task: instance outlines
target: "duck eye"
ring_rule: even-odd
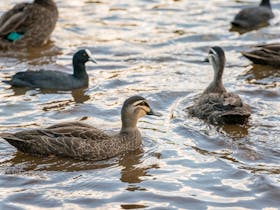
[[[148,108],[148,104],[144,101],[139,104],[142,106],[147,106]]]

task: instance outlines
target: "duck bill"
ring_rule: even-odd
[[[88,60],[96,64],[97,64],[97,62],[94,58],[90,57],[89,56]]]
[[[163,115],[157,112],[154,112],[151,108],[149,112],[147,112],[147,115],[153,115],[159,117]]]
[[[96,60],[94,59],[91,52],[89,51],[91,50],[85,49],[85,51],[88,56],[88,61],[90,61],[97,64]]]

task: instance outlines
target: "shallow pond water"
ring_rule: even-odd
[[[71,91],[49,91],[33,89],[12,88],[8,85],[2,83],[0,87],[0,130],[13,132],[30,128],[35,128],[65,121],[78,120],[88,123],[105,130],[117,131],[120,126],[120,109],[124,100],[128,97],[136,94],[146,97],[155,110],[160,112],[164,115],[158,118],[148,117],[142,118],[138,124],[143,136],[143,149],[104,161],[94,162],[52,157],[35,157],[18,152],[1,138],[0,143],[0,209],[142,209],[261,209],[267,207],[277,209],[280,205],[280,89],[280,76],[279,69],[258,65],[253,65],[239,53],[243,50],[250,50],[250,46],[261,43],[279,42],[280,25],[280,1],[276,0],[272,2],[276,18],[271,21],[270,26],[244,33],[240,33],[230,30],[229,22],[240,9],[247,5],[255,5],[257,1],[200,0],[194,1],[157,0],[119,1],[115,0],[85,1],[78,0],[68,1],[56,0],[60,13],[60,19],[49,43],[42,48],[22,53],[1,53],[0,64],[0,80],[8,78],[16,72],[25,70],[54,69],[71,72],[73,68],[71,62],[73,53],[78,49],[87,48],[91,50],[99,64],[87,64],[90,81],[88,88]],[[227,58],[224,80],[227,89],[238,94],[252,106],[253,112],[248,124],[244,126],[213,127],[195,118],[191,118],[183,111],[211,80],[213,75],[212,67],[203,61],[207,55],[209,47],[218,45],[224,48]],[[0,12],[4,11],[20,0],[0,2]]]

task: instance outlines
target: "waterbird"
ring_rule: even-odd
[[[45,128],[22,131],[15,133],[1,133],[0,136],[20,151],[26,153],[37,155],[51,155],[67,157],[84,160],[104,160],[122,153],[137,150],[141,145],[142,141],[141,134],[137,127],[137,123],[138,119],[146,115],[153,115],[160,116],[160,114],[154,112],[151,108],[146,99],[140,96],[133,96],[124,101],[121,111],[121,116],[122,126],[120,130],[117,134],[108,134],[90,125],[79,122],[67,122],[53,125],[49,127]]]
[[[89,78],[86,70],[85,63],[89,61],[96,63],[91,53],[88,49],[83,49],[76,52],[73,56],[73,74],[64,73],[59,71],[49,70],[29,71],[19,72],[12,76],[11,80],[2,81],[13,86],[18,87],[24,87],[37,88],[57,90],[70,90],[89,86],[88,85]]]
[[[243,9],[235,16],[233,21],[231,21],[231,24],[236,27],[243,28],[252,28],[258,26],[258,25],[267,23],[270,19],[274,18],[274,15],[271,8],[270,1],[271,0],[261,0],[261,2],[258,6],[246,8]]]
[[[244,56],[253,62],[253,63],[267,65],[276,66],[280,66],[280,43],[272,43],[270,44],[256,45],[255,47],[256,49],[252,51],[248,52],[241,52],[243,56]]]
[[[0,50],[23,49],[40,46],[49,40],[49,38],[55,27],[58,17],[58,10],[56,4],[53,0],[35,0],[31,3],[24,2],[17,4],[9,10],[3,13],[3,14],[0,18]]]
[[[206,121],[212,124],[218,125],[229,124],[244,124],[248,119],[251,113],[251,109],[249,105],[242,102],[241,98],[237,95],[233,93],[227,91],[224,86],[222,81],[222,77],[226,60],[225,58],[225,54],[222,48],[217,46],[213,46],[215,47],[210,48],[208,56],[209,61],[212,65],[214,70],[214,79],[204,91],[197,99],[192,106],[188,107],[188,110],[191,116],[197,117]]]

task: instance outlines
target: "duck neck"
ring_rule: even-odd
[[[263,6],[271,8],[270,1],[271,0],[262,0],[260,4],[260,6]]]
[[[127,121],[122,121],[122,126],[121,130],[119,134],[119,138],[121,141],[123,146],[122,149],[124,151],[132,151],[140,147],[142,143],[142,141],[141,134],[136,125],[136,121],[126,120]]]
[[[34,0],[34,3],[44,6],[49,7],[56,7],[56,5],[54,1],[52,0]]]
[[[123,133],[133,133],[138,130],[137,127],[137,120],[135,119],[128,119],[122,116],[122,127],[120,132]]]
[[[219,61],[223,63],[212,63],[214,70],[214,78],[212,82],[210,84],[205,91],[205,93],[214,92],[222,92],[226,91],[223,84],[222,79],[224,68],[224,63],[223,61]]]
[[[75,60],[74,58],[73,60],[74,76],[74,77],[79,78],[87,78],[88,76],[86,70],[85,63],[80,62]]]

